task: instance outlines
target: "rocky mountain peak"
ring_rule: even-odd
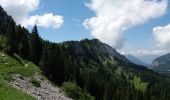
[[[170,70],[170,53],[169,53],[167,54],[166,54],[157,58],[153,60],[151,67],[151,69],[152,69],[158,72],[165,72]]]

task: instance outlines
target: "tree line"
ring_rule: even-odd
[[[88,99],[105,100],[168,100],[170,97],[169,91],[170,87],[169,82],[165,82],[163,79],[149,71],[142,69],[137,69],[141,67],[131,64],[126,65],[119,59],[115,59],[115,63],[113,63],[109,56],[102,53],[96,52],[95,51],[94,47],[89,40],[84,40],[80,42],[73,41],[61,43],[52,43],[48,41],[43,40],[39,35],[38,30],[36,24],[33,28],[31,33],[25,28],[20,25],[16,25],[14,21],[9,21],[7,26],[7,30],[4,36],[7,38],[7,43],[5,48],[3,48],[6,52],[12,56],[15,52],[16,53],[25,59],[31,61],[37,65],[48,78],[56,84],[60,86],[66,82],[71,82],[75,84],[70,83],[66,85],[64,89],[68,89],[69,85],[74,88],[70,89],[73,91],[77,90],[81,91],[81,96],[78,98],[74,96],[77,100],[79,99],[84,100]],[[146,91],[142,91],[137,89],[130,81],[131,79],[126,77],[125,73],[132,73],[136,75],[141,78],[143,82],[148,82],[148,85]],[[119,67],[121,67],[123,71],[118,74],[116,72]],[[101,44],[95,42],[96,46]],[[71,92],[70,94],[75,95]]]

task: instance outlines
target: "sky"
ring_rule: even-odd
[[[30,31],[34,24],[37,24],[39,31],[40,36],[44,39],[53,42],[61,42],[71,40],[79,40],[87,38],[90,39],[96,38],[105,43],[111,46],[123,54],[131,54],[142,60],[147,63],[151,63],[154,58],[159,56],[170,52],[170,8],[170,4],[169,0],[73,0],[13,0],[1,0],[0,4],[7,12],[7,13],[13,17],[17,24],[20,24],[25,27],[29,29]]]

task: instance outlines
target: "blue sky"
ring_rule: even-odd
[[[7,0],[1,0],[0,3],[7,12],[9,14],[16,20],[17,24],[20,24],[26,27],[31,31],[32,26],[36,24],[38,25],[39,33],[42,38],[54,42],[60,42],[72,40],[79,40],[87,38],[89,39],[96,38],[100,39],[103,42],[108,44],[123,54],[132,54],[146,62],[150,63],[152,59],[156,57],[170,52],[170,8],[170,4],[169,0],[115,0],[73,0],[75,1],[67,0]]]
[[[47,13],[48,12],[52,12],[55,14],[64,16],[64,22],[60,29],[51,29],[40,27],[39,28],[39,32],[42,37],[42,38],[55,42],[60,42],[70,40],[80,40],[85,38],[89,38],[89,39],[93,38],[89,32],[89,31],[85,29],[82,23],[83,23],[84,19],[88,18],[94,15],[94,13],[89,9],[85,6],[85,2],[88,2],[84,0],[74,0],[74,2],[70,0],[42,0],[41,5],[41,7],[33,13],[33,15],[38,13],[39,14]]]
[[[153,45],[151,41],[152,37],[152,32],[153,34],[152,29],[155,27],[160,26],[164,26],[168,24],[169,22],[170,24],[170,6],[169,7],[168,5],[168,9],[166,14],[160,17],[153,19],[152,19],[145,23],[134,27],[130,29],[124,33],[127,38],[129,43],[134,47],[139,48],[152,48],[152,44]],[[169,6],[170,4],[170,3],[169,1]],[[150,45],[147,44],[149,43]]]
[[[89,1],[87,0],[74,0],[74,3],[73,1],[63,0],[41,0],[41,4],[40,8],[33,12],[32,15],[37,14],[41,14],[45,13],[52,12],[55,14],[61,15],[64,16],[64,23],[60,29],[52,29],[47,28],[39,27],[39,32],[42,37],[42,38],[55,42],[60,42],[70,40],[80,40],[85,38],[89,38],[90,39],[95,37],[91,36],[90,31],[86,30],[83,25],[83,21],[87,18],[89,18],[95,15],[93,11],[92,11],[84,5]],[[152,28],[158,26],[164,26],[170,23],[170,14],[169,12],[170,8],[168,5],[168,12],[163,16],[153,19],[152,19],[145,23],[140,25],[138,25],[130,29],[123,33],[129,43],[130,44],[136,48],[152,48],[152,46],[149,46],[148,43],[152,38]]]

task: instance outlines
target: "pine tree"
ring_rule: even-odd
[[[28,59],[29,57],[29,50],[28,37],[27,38],[28,33],[29,33],[27,29],[23,28],[21,30],[21,34],[19,35],[21,35],[19,39],[20,40],[19,43],[18,50],[20,55],[24,58]]]
[[[30,39],[30,46],[31,56],[31,60],[36,64],[38,64],[39,61],[41,56],[42,47],[41,38],[39,36],[37,27],[36,24],[33,28],[32,33]]]
[[[19,43],[21,39],[21,37],[23,33],[23,31],[21,25],[18,25],[16,28],[16,42]]]
[[[39,63],[39,65],[41,69],[44,73],[49,75],[49,56],[50,58],[49,53],[49,46],[47,41],[43,48],[42,54],[41,55],[41,59]]]
[[[53,76],[52,79],[56,81],[55,82],[59,84],[60,85],[64,82],[65,78],[65,72],[64,74],[65,70],[64,67],[65,67],[63,62],[65,62],[61,60],[64,60],[64,56],[62,52],[60,52],[62,54],[59,54],[59,49],[58,46],[57,47],[54,43],[51,47],[50,58],[50,72],[52,75]]]
[[[4,34],[2,32],[3,26],[2,28],[3,24],[2,26],[2,21],[0,21],[0,34]]]
[[[7,52],[10,54],[12,54],[17,51],[17,47],[16,38],[16,33],[15,26],[15,22],[11,21],[9,21],[7,29],[7,35],[8,41],[7,46],[8,44],[7,48]]]

